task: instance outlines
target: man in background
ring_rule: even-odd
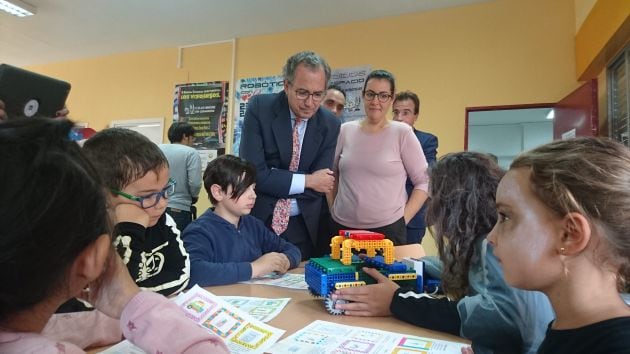
[[[419,141],[429,166],[435,163],[436,159],[438,144],[438,139],[435,135],[415,129],[414,126],[418,118],[420,105],[419,97],[414,93],[410,91],[404,91],[397,94],[392,106],[393,115],[393,119],[410,125]],[[407,244],[420,243],[426,231],[426,226],[424,218],[426,209],[426,203],[415,216],[407,225]],[[413,186],[408,178],[406,184],[407,195],[411,193]]]
[[[326,92],[326,95],[323,100],[321,105],[331,111],[336,117],[341,119],[344,111],[346,100],[346,96],[345,91],[336,85],[329,85]]]
[[[187,225],[192,221],[193,217],[191,209],[196,202],[200,191],[202,174],[201,169],[201,160],[198,152],[192,147],[194,138],[195,130],[190,124],[177,122],[172,124],[168,132],[168,137],[171,144],[160,144],[159,146],[166,157],[168,161],[170,169],[170,177],[176,181],[175,190],[174,194],[169,197],[166,211],[175,221],[180,232],[183,232]]]
[[[289,57],[283,69],[284,91],[274,94],[262,94],[254,96],[248,103],[243,125],[240,152],[241,157],[255,165],[257,172],[256,186],[257,198],[251,214],[261,220],[278,235],[299,247],[303,260],[309,259],[316,244],[324,193],[332,191],[335,180],[331,169],[341,121],[326,109],[322,109],[320,105],[326,94],[327,84],[331,75],[330,67],[322,57],[310,51],[304,51]]]

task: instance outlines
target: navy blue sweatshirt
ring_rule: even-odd
[[[196,284],[203,286],[221,285],[250,280],[252,275],[251,263],[266,253],[273,252],[284,253],[288,258],[292,268],[296,267],[301,259],[301,255],[297,247],[281,238],[268,229],[259,219],[249,215],[241,216],[238,228],[209,209],[186,228],[183,237],[184,245],[190,256],[191,268],[190,287]]]

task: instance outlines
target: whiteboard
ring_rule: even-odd
[[[111,121],[109,126],[112,127],[126,128],[127,129],[133,130],[145,136],[157,145],[163,143],[164,120],[163,116],[159,118],[132,119],[128,120],[117,120]]]

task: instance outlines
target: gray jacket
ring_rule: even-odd
[[[469,282],[470,286],[469,295],[460,300],[457,304],[457,309],[461,320],[460,335],[471,340],[475,354],[492,353],[536,353],[538,347],[544,338],[547,327],[554,317],[553,310],[546,296],[542,292],[521,290],[509,286],[504,282],[502,270],[487,241],[484,236],[476,245],[476,254],[469,271]],[[431,276],[439,279],[442,265],[437,257],[425,257],[425,272]]]

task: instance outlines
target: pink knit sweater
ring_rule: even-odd
[[[181,309],[173,302],[158,294],[149,292],[139,292],[124,309],[119,324],[123,336],[148,353],[230,353],[222,339],[204,330],[191,320],[185,317]],[[39,333],[11,332],[0,331],[0,353],[86,353],[80,347],[82,343],[73,343],[56,340]],[[81,328],[85,336],[92,337],[94,328],[87,325],[81,327],[77,321],[72,327]],[[76,334],[81,337],[81,332]]]

